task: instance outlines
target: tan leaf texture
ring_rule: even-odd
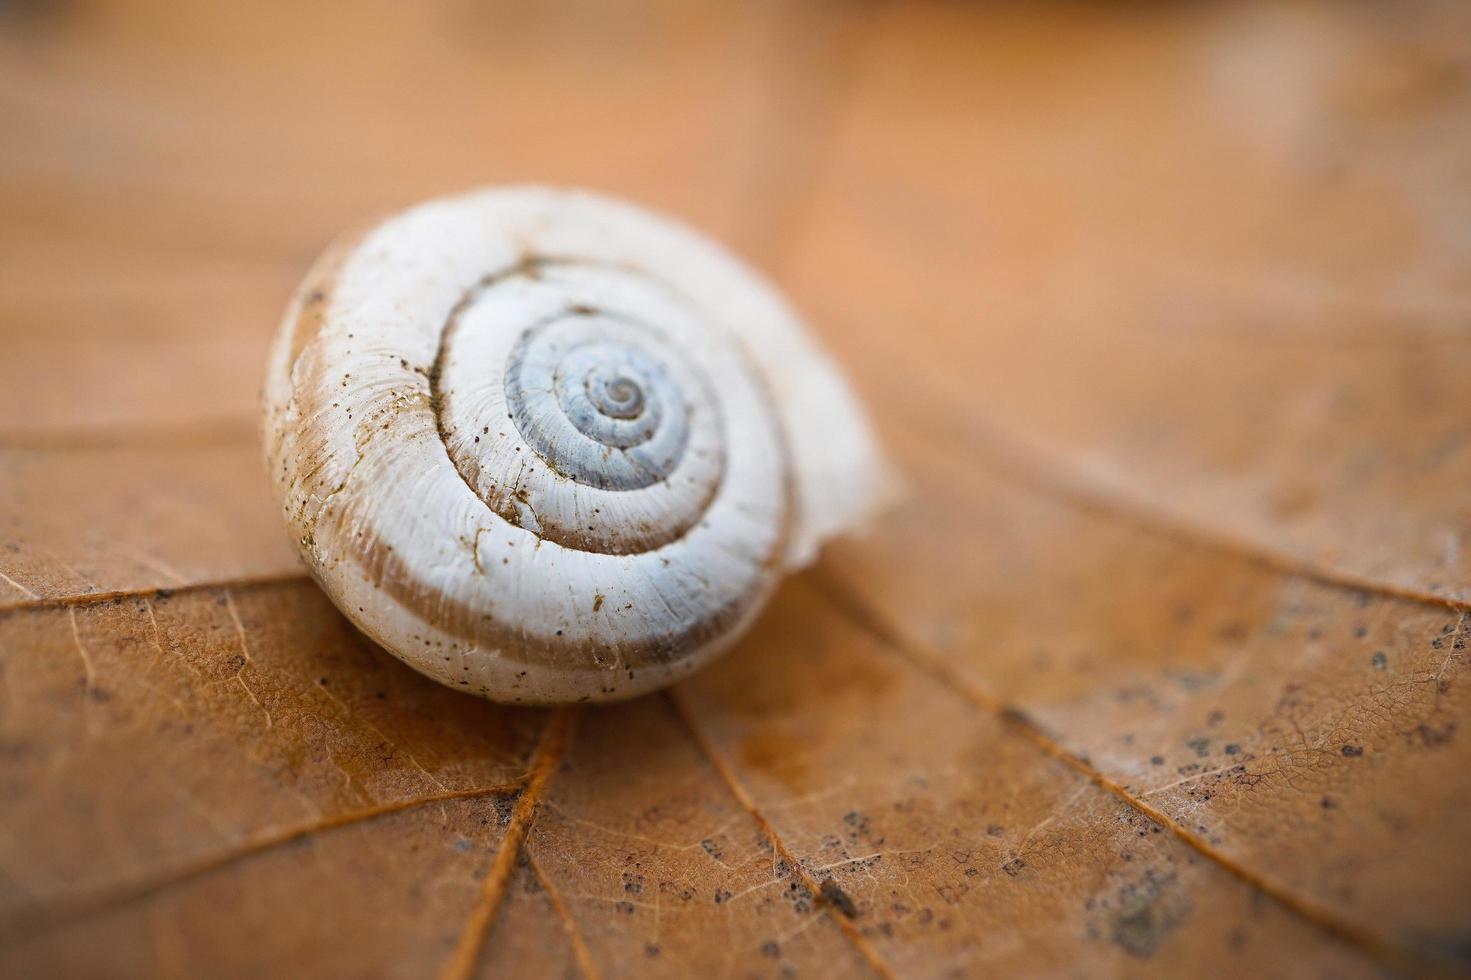
[[[1024,5],[777,3],[225,5],[115,0],[0,6],[0,976],[779,977],[1465,975],[1471,968],[1471,397],[1471,19],[1461,4]],[[518,179],[589,186],[674,213],[724,240],[780,281],[854,377],[909,485],[901,506],[786,585],[733,654],[671,690],[607,708],[514,711],[422,679],[357,634],[302,572],[271,500],[256,435],[257,393],[275,320],[313,255],[338,231],[422,197]]]

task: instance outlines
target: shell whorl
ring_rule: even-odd
[[[441,433],[458,472],[489,508],[509,522],[565,547],[590,553],[631,554],[650,551],[684,536],[705,512],[722,482],[726,455],[721,393],[756,382],[721,364],[710,365],[725,377],[719,389],[698,361],[711,327],[701,321],[701,311],[651,277],[621,268],[537,258],[489,280],[456,313],[444,333],[433,376]],[[760,392],[737,395],[757,411]],[[745,358],[733,349],[722,354],[734,362]]]
[[[266,446],[279,497],[310,570],[348,617],[396,656],[441,681],[497,700],[541,703],[626,697],[657,686],[712,657],[737,635],[814,537],[802,520],[803,472],[794,457],[793,390],[770,360],[793,359],[819,391],[835,377],[778,298],[738,262],[693,233],[634,208],[588,194],[514,187],[421,205],[328,252],[303,284],[278,336],[266,388]]]

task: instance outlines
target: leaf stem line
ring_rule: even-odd
[[[562,708],[553,713],[535,750],[526,784],[515,804],[504,836],[482,885],[481,891],[466,920],[455,948],[440,974],[441,980],[464,980],[472,975],[491,925],[501,904],[524,844],[552,775],[564,756],[572,740],[577,714],[577,708]]]
[[[1067,749],[1022,710],[1009,704],[946,663],[942,656],[907,638],[878,611],[827,568],[819,569],[811,578],[816,589],[844,617],[912,667],[934,678],[953,693],[997,717],[1008,730],[1032,743],[1041,752],[1064,765],[1168,831],[1188,847],[1305,922],[1369,958],[1392,969],[1420,975],[1431,967],[1412,951],[1392,943],[1314,903],[1296,895],[1225,854],[1175,820],[1172,816],[1146,802],[1093,766],[1086,758]]]
[[[575,961],[582,975],[589,980],[600,980],[601,974],[594,961],[569,910],[561,899],[560,894],[528,849],[525,854],[530,870],[545,893],[562,923],[564,930],[572,947]]]
[[[195,582],[186,584],[113,590],[21,600],[0,604],[0,616],[31,610],[77,608],[132,598],[156,599],[164,595],[177,595],[228,589],[247,590],[309,581],[310,577],[304,568],[297,568],[259,575]]]
[[[895,975],[859,929],[847,916],[835,913],[830,902],[824,897],[822,886],[788,848],[771,824],[758,809],[755,802],[724,758],[698,727],[676,690],[670,689],[663,693],[688,734],[738,801],[754,820],[762,834],[812,897],[816,904],[826,910],[841,931],[877,975],[888,980],[893,980]]]
[[[36,938],[81,920],[111,911],[259,855],[323,833],[387,816],[440,803],[512,794],[525,784],[524,779],[509,783],[415,797],[324,817],[307,824],[267,831],[238,845],[200,856],[150,877],[66,899],[48,907],[26,912],[0,926],[0,945]]]
[[[973,457],[959,457],[951,447],[940,459],[974,459],[976,466],[998,479],[1028,491],[1044,495],[1100,520],[1129,526],[1189,549],[1201,549],[1254,564],[1267,570],[1351,593],[1402,601],[1458,612],[1471,612],[1471,602],[1325,565],[1233,532],[1153,507],[1082,473],[1055,458],[1056,454],[1009,433],[991,420],[973,415],[956,437],[970,441],[981,451]],[[918,432],[918,437],[939,438],[937,433]],[[939,396],[948,403],[954,398]]]

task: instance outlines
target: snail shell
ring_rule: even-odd
[[[693,231],[629,205],[582,192],[519,186],[487,190],[418,206],[331,247],[300,286],[275,340],[265,392],[265,450],[284,513],[310,571],[339,608],[365,633],[414,668],[448,685],[504,702],[553,703],[626,698],[667,683],[724,650],[752,620],[782,574],[811,560],[822,540],[865,519],[889,485],[871,434],[845,381],[773,290],[738,261]]]

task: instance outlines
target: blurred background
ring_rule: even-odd
[[[1447,482],[1471,477],[1445,426],[1423,424],[1423,402],[1447,398],[1461,375],[1442,355],[1462,338],[1468,283],[1468,12],[1463,4],[1273,3],[1129,4],[631,3],[265,5],[11,1],[0,8],[0,174],[3,184],[0,434],[8,446],[75,441],[155,450],[163,438],[214,448],[252,442],[262,353],[291,288],[314,255],[340,230],[417,200],[486,183],[532,181],[589,186],[671,212],[723,240],[784,286],[858,380],[889,433],[1016,434],[1138,498],[1369,573],[1459,591],[1443,568],[1471,512],[1404,513],[1405,476],[1430,456]],[[220,536],[218,520],[126,482],[257,481],[250,451],[207,460],[113,461],[113,491],[190,529],[173,555],[168,541],[133,542],[164,564],[197,564],[200,539],[218,544],[222,571],[266,571],[279,559],[272,534]],[[81,473],[10,491],[47,500],[49,547],[62,555],[87,522],[64,508]],[[200,469],[154,480],[159,465]]]
[[[362,655],[321,600],[299,581],[259,459],[257,393],[277,318],[314,255],[342,230],[433,195],[510,181],[581,185],[684,219],[773,278],[851,374],[910,486],[909,501],[865,541],[837,546],[814,577],[786,591],[758,641],[681,697],[795,845],[855,835],[859,805],[897,822],[877,836],[916,852],[964,829],[996,828],[950,853],[1002,848],[983,882],[955,880],[930,931],[866,932],[896,973],[974,965],[966,936],[992,936],[997,921],[1020,936],[991,962],[1046,973],[1103,949],[1179,969],[1272,949],[1336,975],[1403,963],[1466,966],[1466,600],[1471,599],[1471,3],[304,2],[0,2],[0,653],[9,658],[9,720],[0,719],[0,938],[54,908],[99,908],[273,846],[302,798],[331,826],[339,812],[511,778],[533,723],[478,703],[476,728],[512,759],[492,773],[452,725],[473,717],[405,677],[389,703],[432,706],[394,715],[364,692],[352,725],[327,700],[281,722],[320,650]],[[851,682],[863,644],[929,651],[928,671],[1179,822],[1193,849],[1164,875],[1093,864],[1146,836],[1084,792],[964,782],[1012,769],[910,679]],[[229,708],[149,688],[107,705],[96,693],[120,627],[84,601],[224,587],[217,605],[171,627],[164,612],[114,652],[208,650],[251,632],[257,662]],[[282,927],[262,901],[197,921],[147,951],[130,927],[23,948],[22,967],[96,972],[87,950],[129,949],[133,970],[189,973],[182,951],[244,957]],[[582,823],[540,858],[602,901],[567,892],[587,963],[649,965],[659,946],[612,913],[627,881],[576,853]],[[364,969],[391,964],[411,974],[430,935],[436,958],[459,930],[363,946]],[[383,912],[353,896],[276,884],[311,909],[360,916],[376,943]],[[318,932],[276,950],[330,974],[351,953]],[[189,709],[219,743],[197,757],[153,720]],[[1004,890],[1045,872],[1032,836],[1060,835],[1048,893],[1026,905]],[[586,820],[612,821],[621,808],[576,780],[615,763],[579,761],[562,782],[582,793]],[[895,864],[843,880],[861,915],[875,917]],[[646,703],[589,721],[612,747],[629,731],[656,731]],[[758,709],[734,700],[754,670],[802,673]],[[347,787],[310,767],[351,742],[362,766]],[[133,779],[129,760],[170,759],[180,785]],[[650,748],[623,771],[694,772]],[[984,801],[1053,800],[1038,812],[987,816]],[[380,750],[381,727],[418,752],[395,769]],[[210,782],[259,764],[263,791]],[[671,830],[644,811],[630,831],[650,840]],[[53,722],[90,697],[85,732]],[[1100,922],[1146,896],[1151,918]],[[1193,884],[1189,900],[1168,898],[1162,880]]]

